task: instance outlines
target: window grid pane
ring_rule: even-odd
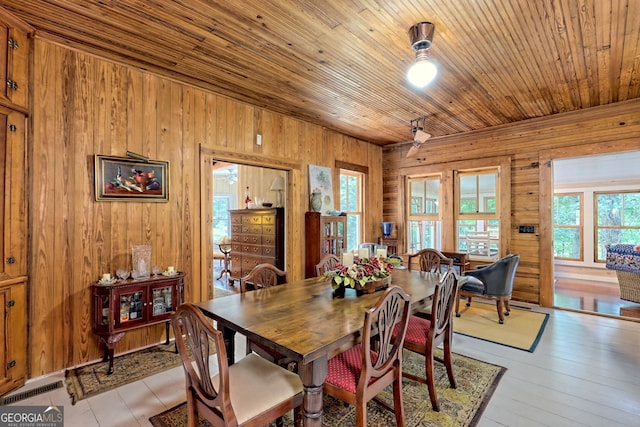
[[[636,214],[640,211],[640,192],[634,191],[627,192],[605,193],[594,193],[595,197],[596,220],[596,246],[594,255],[597,262],[604,262],[606,259],[606,245],[623,243],[630,244],[635,244],[640,241],[640,215]]]

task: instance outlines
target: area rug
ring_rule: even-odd
[[[514,348],[530,352],[534,351],[544,331],[549,314],[514,307],[511,303],[511,311],[509,316],[505,316],[504,324],[499,324],[495,304],[489,304],[473,301],[469,308],[461,301],[460,317],[454,317],[454,331],[457,333]]]
[[[78,401],[138,380],[180,365],[181,361],[180,356],[176,353],[174,344],[167,345],[161,344],[152,347],[115,357],[113,366],[114,372],[107,376],[108,362],[99,362],[68,370],[64,373],[67,390],[73,405]]]
[[[407,427],[442,426],[452,427],[475,426],[483,412],[506,368],[490,364],[457,354],[453,354],[454,373],[457,383],[457,389],[450,389],[445,367],[441,364],[436,362],[434,374],[441,412],[432,411],[427,386],[424,384],[403,378],[403,397]],[[341,402],[329,396],[324,396],[323,415],[323,426],[355,426],[355,411],[353,406],[346,406]],[[150,418],[152,425],[156,427],[182,427],[187,425],[186,402]],[[367,407],[368,426],[384,426],[395,425],[395,415],[374,401],[370,401]],[[424,357],[410,352],[404,351],[403,370],[419,375],[424,375]],[[391,388],[386,388],[379,397],[392,406],[393,400]],[[293,426],[293,420],[290,412],[284,419],[284,426]],[[201,418],[198,427],[210,427],[209,423]]]

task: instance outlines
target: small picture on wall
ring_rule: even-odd
[[[101,155],[95,155],[95,192],[97,201],[150,201],[163,202],[168,201],[168,162],[151,160],[145,161],[123,157],[117,157]]]
[[[309,165],[309,182],[310,204],[311,211],[320,212],[324,215],[328,215],[335,212],[333,199],[332,176],[332,172],[331,168],[313,165]]]

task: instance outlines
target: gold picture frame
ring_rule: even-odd
[[[95,193],[96,201],[138,201],[165,202],[169,200],[168,188],[169,182],[169,161],[163,161],[130,159],[132,158],[101,155],[95,155]]]

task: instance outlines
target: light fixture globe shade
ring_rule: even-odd
[[[407,78],[410,83],[415,86],[420,88],[424,87],[430,83],[435,77],[437,73],[437,69],[435,65],[431,62],[427,60],[418,60],[411,66],[407,72]]]

